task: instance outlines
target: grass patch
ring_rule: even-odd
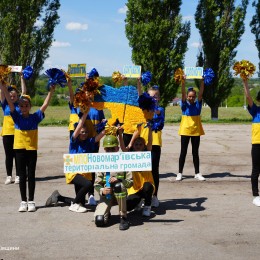
[[[244,123],[250,123],[252,119],[248,111],[243,109],[243,107],[227,107],[229,108],[221,107],[219,109],[219,120],[211,120],[211,111],[209,107],[203,107],[201,117],[203,123],[233,123],[237,124]],[[69,122],[69,115],[70,111],[68,106],[49,106],[45,113],[45,119],[39,124],[42,126],[68,126]],[[179,123],[181,120],[181,110],[179,106],[167,106],[165,114],[165,124]],[[110,111],[105,109],[104,111],[106,118],[110,118]],[[3,113],[1,113],[0,118],[0,123],[2,126],[3,117]],[[40,107],[32,107],[31,113],[35,111]]]

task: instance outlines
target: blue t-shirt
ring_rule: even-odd
[[[95,137],[89,138],[83,141],[80,141],[79,138],[74,139],[72,134],[70,141],[69,152],[70,154],[85,153],[91,153],[95,152]]]

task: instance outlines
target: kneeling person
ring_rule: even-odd
[[[111,172],[109,180],[110,187],[106,187],[106,172],[101,172],[96,174],[96,178],[94,186],[96,190],[100,195],[100,201],[96,208],[94,215],[94,220],[97,227],[103,226],[107,224],[109,219],[111,207],[118,204],[119,208],[120,220],[119,230],[125,230],[129,228],[129,224],[127,220],[127,209],[126,205],[127,189],[133,185],[132,176],[132,172]],[[119,143],[117,137],[112,135],[107,135],[103,141],[103,147],[106,152],[119,152]]]

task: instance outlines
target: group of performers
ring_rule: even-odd
[[[149,116],[145,117],[146,121],[138,124],[131,128],[125,127],[121,117],[112,124],[109,124],[98,104],[96,108],[92,106],[95,102],[95,95],[102,95],[98,88],[98,73],[94,68],[89,74],[85,81],[74,93],[70,77],[65,73],[55,69],[62,77],[62,81],[57,81],[57,77],[50,77],[53,71],[49,71],[48,93],[43,104],[36,112],[31,114],[30,110],[32,105],[30,96],[26,95],[26,88],[23,75],[21,72],[22,92],[20,96],[16,87],[9,84],[6,80],[6,75],[0,72],[1,103],[4,114],[2,133],[6,159],[6,168],[7,176],[4,184],[12,184],[13,159],[15,159],[16,175],[14,182],[19,184],[21,199],[18,212],[35,212],[36,208],[34,200],[35,186],[35,174],[37,158],[38,140],[38,125],[44,118],[44,113],[48,106],[57,85],[67,83],[70,95],[69,105],[70,109],[69,138],[70,136],[69,150],[70,154],[85,153],[98,153],[101,139],[105,152],[118,152],[120,148],[124,152],[151,151],[152,171],[128,172],[111,172],[108,179],[107,172],[87,173],[65,173],[66,184],[74,184],[75,192],[75,199],[63,196],[56,189],[46,201],[46,206],[56,205],[61,202],[69,205],[69,210],[74,212],[83,213],[87,211],[85,205],[88,194],[88,204],[95,206],[94,220],[97,227],[106,226],[111,215],[110,210],[113,205],[118,205],[120,218],[119,230],[125,230],[129,228],[129,223],[127,219],[127,212],[133,210],[141,210],[143,216],[147,217],[151,216],[151,207],[159,207],[158,193],[159,185],[159,170],[162,142],[162,131],[164,126],[165,110],[159,105],[160,97],[159,87],[155,85],[148,87],[146,92],[142,92],[142,84],[148,84],[149,80],[144,81],[141,77],[137,80],[137,88],[131,89],[139,103],[139,110],[145,114],[146,109]],[[179,131],[181,138],[181,149],[179,159],[179,172],[176,177],[176,181],[181,181],[189,142],[191,140],[193,160],[195,172],[194,178],[200,181],[206,181],[199,168],[199,154],[200,136],[204,134],[200,116],[201,112],[205,78],[201,78],[198,96],[194,88],[186,89],[185,83],[186,79],[185,75],[181,74],[180,80],[182,92],[182,100],[181,104],[182,116]],[[245,92],[248,102],[248,109],[253,118],[252,131],[252,162],[253,166],[251,178],[252,184],[253,202],[256,206],[260,206],[260,200],[258,186],[258,179],[260,171],[260,107],[253,102],[248,85],[248,77],[244,77],[243,81]],[[94,195],[94,188],[100,196],[98,205]],[[260,91],[256,100],[260,102]],[[104,87],[106,94],[110,92]],[[27,194],[27,181],[28,183],[28,197]]]

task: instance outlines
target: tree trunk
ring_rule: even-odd
[[[214,120],[218,120],[218,106],[213,106],[215,107],[211,107],[211,119]]]

